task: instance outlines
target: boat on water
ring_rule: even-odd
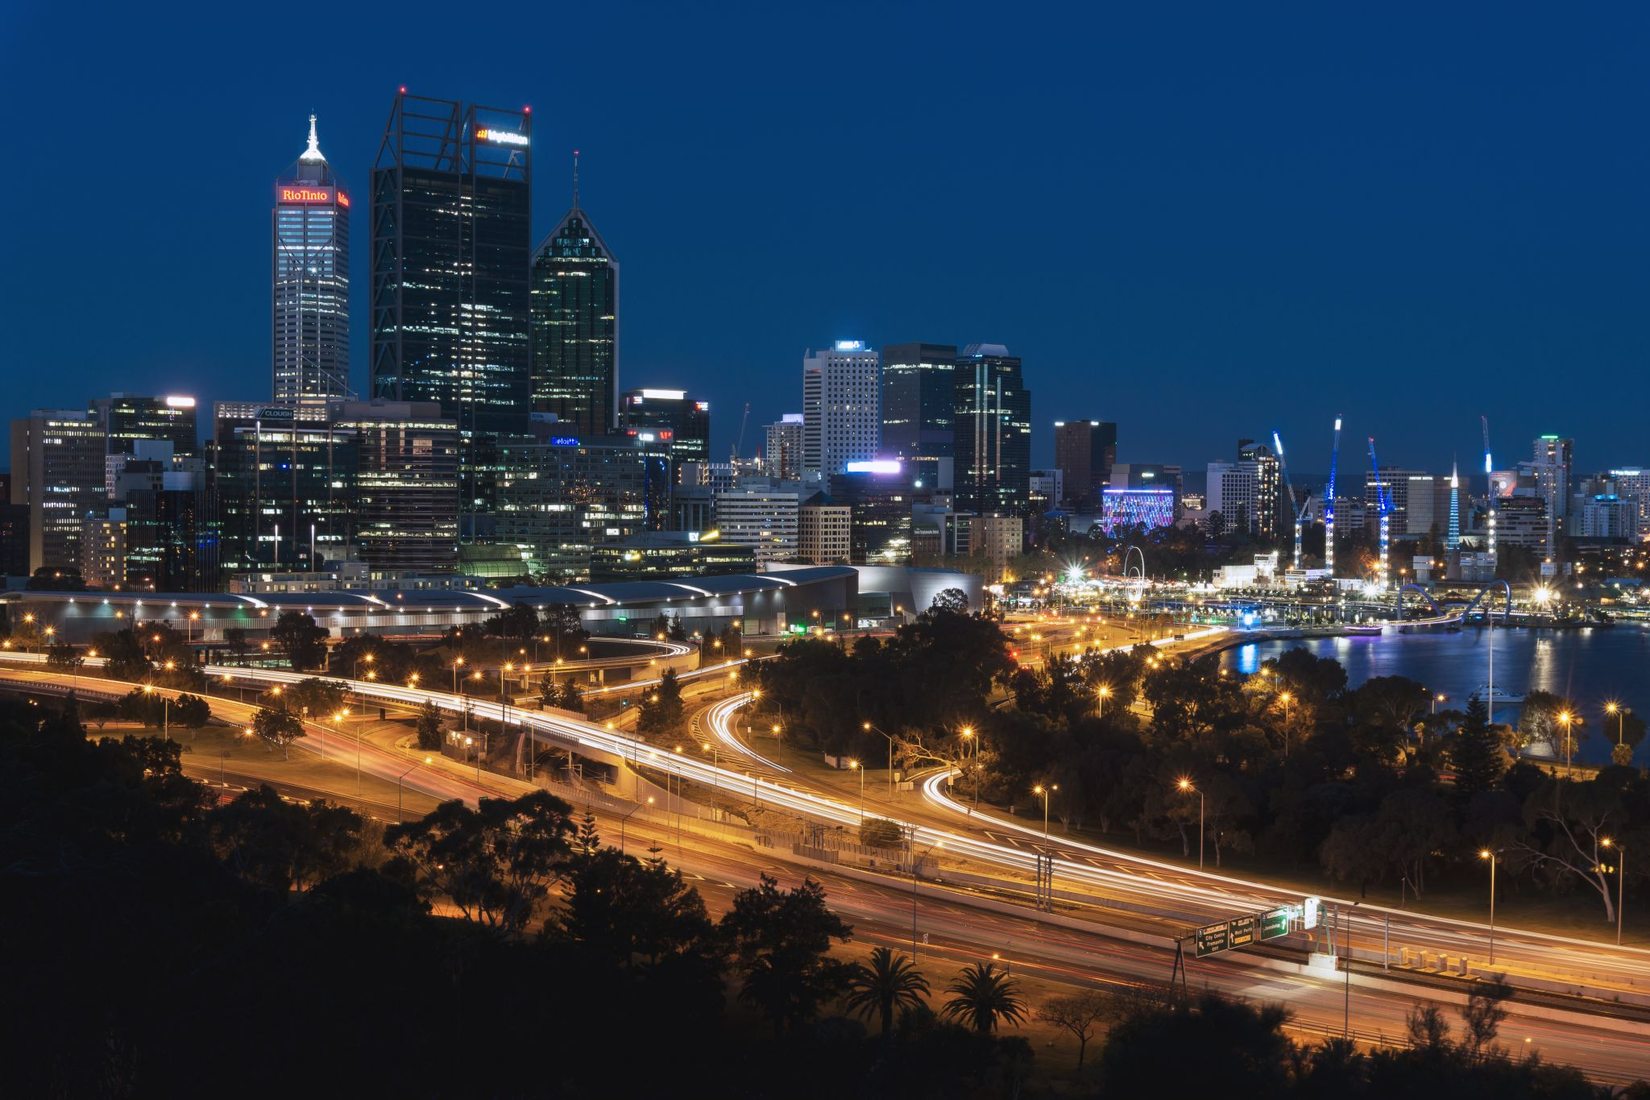
[[[1492,688],[1488,683],[1479,685],[1474,694],[1487,704],[1518,704],[1524,702],[1525,698],[1523,693],[1511,693],[1500,687]]]

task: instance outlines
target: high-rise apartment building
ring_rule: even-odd
[[[924,486],[945,490],[953,489],[954,478],[957,348],[953,345],[918,343],[893,344],[884,348],[882,360],[882,451],[887,457],[899,458]]]
[[[626,390],[620,401],[620,432],[647,442],[657,441],[667,445],[677,472],[683,463],[694,462],[708,463],[710,459],[710,411],[708,402],[688,397],[685,391],[654,388]]]
[[[272,394],[274,402],[320,406],[349,395],[349,217],[351,200],[319,149],[315,116],[311,114],[307,147],[276,181],[272,226]]]
[[[1055,462],[1063,474],[1064,502],[1079,510],[1091,508],[1097,505],[1100,491],[1110,485],[1112,468],[1116,461],[1117,427],[1115,423],[1094,420],[1054,421],[1055,449]]]
[[[1023,381],[1021,360],[998,344],[975,344],[965,347],[958,360],[955,375],[955,501],[958,509],[982,513],[1022,514],[1029,503],[1031,395]]]
[[[525,431],[530,407],[530,113],[408,95],[403,91],[395,100],[372,173],[371,365],[374,394],[393,401],[436,402],[466,437]],[[466,468],[482,460],[463,455]]]
[[[84,518],[107,507],[108,493],[105,475],[106,428],[98,411],[74,410],[34,410],[29,417],[13,420],[11,431],[11,502],[28,510],[28,570],[32,572],[47,567],[78,570],[82,560],[80,542]]]
[[[798,540],[797,561],[813,564],[839,564],[848,562],[851,554],[852,508],[847,504],[834,502],[822,493],[816,493],[800,506],[798,517]]]
[[[782,480],[799,480],[802,475],[802,457],[804,433],[804,418],[802,413],[785,413],[780,421],[767,425],[765,432],[764,462],[769,476]]]
[[[827,479],[842,472],[850,462],[874,460],[882,440],[880,355],[859,341],[836,341],[830,349],[808,352],[803,363],[804,428],[802,470],[805,477]]]
[[[1571,491],[1570,486],[1573,467],[1573,440],[1555,435],[1541,435],[1534,440],[1531,470],[1534,476],[1534,494],[1545,502],[1550,529],[1547,541],[1549,548],[1557,546],[1560,538],[1568,532],[1568,514]]]
[[[531,280],[533,411],[552,414],[576,434],[597,435],[609,433],[617,421],[619,263],[580,205],[576,153],[572,207],[534,253]]]

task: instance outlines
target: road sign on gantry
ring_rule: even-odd
[[[1256,940],[1257,920],[1256,916],[1241,916],[1229,921],[1228,943],[1231,948],[1236,948],[1253,944]]]
[[[1227,950],[1232,946],[1230,936],[1230,921],[1224,921],[1199,928],[1194,934],[1194,955],[1200,958]]]
[[[1289,934],[1295,907],[1285,906],[1267,911],[1260,916],[1260,941],[1266,941],[1283,937]]]

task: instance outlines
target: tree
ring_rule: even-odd
[[[349,809],[319,800],[307,805],[285,800],[271,786],[263,785],[208,813],[206,823],[211,843],[218,854],[241,878],[279,893],[299,889],[351,868],[360,851],[363,818]]]
[[[243,663],[246,656],[250,649],[248,631],[242,627],[229,627],[224,629],[223,636],[224,641],[234,659],[237,664]]]
[[[963,589],[955,587],[948,587],[935,594],[931,602],[930,609],[960,614],[966,614],[969,609],[969,601],[966,593]]]
[[[1112,996],[1097,990],[1089,990],[1080,993],[1058,997],[1044,1003],[1037,1011],[1037,1018],[1068,1031],[1079,1042],[1078,1067],[1083,1066],[1087,1044],[1098,1024],[1113,1015],[1116,1005]]]
[[[541,627],[546,635],[555,645],[554,654],[558,657],[567,657],[576,653],[578,647],[589,638],[589,631],[583,628],[577,608],[568,604],[555,604],[546,610],[541,620]]]
[[[907,955],[894,953],[888,947],[878,946],[871,953],[869,966],[856,965],[848,980],[847,1006],[852,1012],[870,1018],[873,1014],[879,1017],[883,1036],[891,1036],[896,1010],[921,1008],[929,992],[929,984]]]
[[[681,689],[674,669],[666,669],[659,684],[650,690],[645,690],[637,722],[638,732],[647,735],[672,733],[680,729],[685,716],[685,709],[681,697]]]
[[[285,686],[281,695],[287,708],[316,717],[331,715],[343,709],[349,696],[348,686],[343,682],[311,677],[294,684]]]
[[[148,653],[133,628],[99,634],[93,638],[93,648],[106,659],[105,670],[109,678],[131,682],[144,682],[150,680],[153,669]]]
[[[183,692],[171,704],[172,720],[188,729],[198,729],[205,726],[210,721],[212,714],[208,701],[198,696]]]
[[[882,849],[893,849],[903,845],[905,837],[903,828],[896,822],[881,818],[868,818],[859,826],[858,833],[860,844],[867,847]]]
[[[1489,724],[1487,706],[1476,694],[1468,700],[1464,719],[1450,743],[1449,760],[1455,775],[1455,789],[1458,797],[1464,801],[1479,793],[1494,789],[1499,783],[1506,766],[1506,757],[1498,736]]]
[[[1511,997],[1513,990],[1498,976],[1489,982],[1478,984],[1461,1011],[1466,1033],[1461,1045],[1463,1052],[1474,1061],[1492,1056],[1495,1049],[1493,1044],[1501,1024],[1509,1014],[1502,1004]]]
[[[509,608],[487,619],[483,624],[483,631],[491,636],[515,640],[531,640],[539,634],[540,624],[538,613],[531,605],[517,601]]]
[[[945,990],[952,995],[943,1005],[943,1014],[949,1018],[955,1018],[981,1035],[992,1035],[1000,1023],[1020,1024],[1026,1017],[1026,1004],[1019,995],[1018,984],[990,962],[968,964]]]
[[[740,997],[756,1005],[769,1019],[777,1036],[815,1017],[821,1005],[832,999],[845,987],[853,969],[850,964],[828,958],[831,940],[847,941],[853,929],[827,908],[823,888],[811,878],[789,891],[781,891],[776,880],[763,873],[757,886],[735,893],[731,907],[719,925],[732,944],[743,976]]]
[[[629,968],[642,964],[657,965],[667,958],[692,957],[705,968],[719,972],[722,962],[714,925],[698,892],[685,882],[680,872],[657,860],[642,861],[598,844],[592,818],[587,831],[582,825],[563,890],[564,900],[554,926],[573,941],[584,944],[619,968]]]
[[[1603,904],[1605,922],[1615,921],[1615,885],[1605,868],[1609,851],[1602,841],[1620,829],[1626,820],[1621,790],[1605,775],[1581,783],[1552,777],[1529,795],[1525,804],[1526,833],[1511,845],[1512,858],[1535,875],[1539,881],[1556,888],[1581,883],[1595,892]]]
[[[73,646],[65,642],[59,642],[48,646],[46,653],[46,665],[51,670],[61,672],[77,673],[84,664],[84,659]]]
[[[287,611],[281,613],[271,631],[271,639],[287,658],[292,669],[296,671],[318,667],[324,654],[323,643],[329,632],[318,625],[310,615],[297,611]]]
[[[515,799],[481,798],[473,811],[459,800],[446,801],[420,820],[387,828],[384,844],[413,865],[426,896],[448,896],[466,918],[513,934],[522,931],[558,876],[571,849],[571,806],[542,790]]]
[[[437,750],[441,748],[444,730],[444,714],[432,701],[426,701],[416,720],[415,727],[418,748],[422,750]]]
[[[1101,1093],[1106,1096],[1131,1097],[1154,1095],[1172,1081],[1174,1095],[1193,1097],[1216,1096],[1233,1100],[1265,1100],[1290,1094],[1289,1078],[1298,1056],[1283,1029],[1290,1016],[1280,1005],[1255,1006],[1208,993],[1189,1003],[1149,1004],[1125,1015],[1109,1032],[1099,1062]]]
[[[283,751],[284,758],[289,758],[289,747],[292,742],[307,735],[303,724],[297,715],[288,710],[261,706],[254,716],[252,726],[254,734],[273,748],[278,747]]]

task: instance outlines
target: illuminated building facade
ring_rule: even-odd
[[[45,567],[78,569],[81,561],[80,543],[84,516],[107,507],[108,495],[105,473],[106,433],[102,418],[96,411],[77,410],[36,410],[28,417],[11,422],[11,504],[27,508],[28,572]]]
[[[350,198],[319,149],[315,116],[311,114],[307,148],[276,182],[272,226],[272,318],[273,402],[319,406],[349,395],[349,228]]]
[[[1055,461],[1063,476],[1063,501],[1080,510],[1096,505],[1099,492],[1110,483],[1116,457],[1117,427],[1115,423],[1092,420],[1055,421]]]
[[[139,440],[168,440],[175,456],[184,457],[197,455],[199,448],[196,398],[189,395],[147,396],[117,393],[91,402],[95,413],[102,418],[107,434],[107,453],[113,455],[133,455]]]
[[[458,561],[458,470],[459,436],[456,421],[444,417],[436,403],[389,402],[377,399],[370,402],[340,402],[331,407],[330,431],[355,441],[356,468],[351,507],[354,543],[360,558],[374,571],[452,572]]]
[[[590,436],[609,433],[617,418],[619,264],[579,204],[576,166],[572,208],[536,251],[531,274],[532,366],[533,411],[552,414],[575,434]]]
[[[1109,536],[1143,527],[1149,531],[1155,527],[1174,527],[1175,493],[1173,489],[1101,489],[1100,494],[1100,524]]]
[[[866,348],[862,341],[836,341],[831,348],[806,354],[803,366],[804,420],[802,470],[804,478],[827,479],[842,472],[850,462],[871,460],[877,456],[882,433],[880,357],[876,350]]]
[[[930,487],[947,490],[953,485],[954,421],[956,414],[956,346],[925,343],[903,343],[883,348],[882,384],[882,453],[904,461],[917,480]]]
[[[957,509],[979,513],[1023,514],[1029,505],[1031,396],[1023,382],[1021,360],[1002,345],[976,344],[967,346],[959,357],[955,375],[955,502]]]
[[[689,398],[683,390],[644,388],[625,391],[620,402],[620,432],[644,443],[667,443],[678,480],[682,464],[689,462],[709,463],[710,457],[710,413],[708,401]]]
[[[371,370],[374,395],[393,401],[436,402],[467,438],[526,430],[530,401],[530,113],[409,95],[403,90],[396,98],[372,173]]]

